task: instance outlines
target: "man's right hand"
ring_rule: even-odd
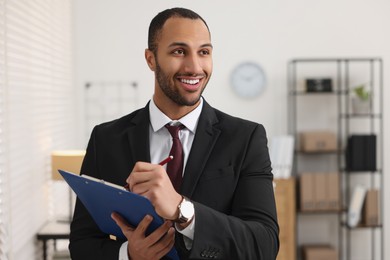
[[[129,259],[134,260],[140,260],[144,259],[149,260],[160,259],[168,253],[174,244],[175,240],[175,231],[173,227],[171,221],[167,221],[153,232],[147,236],[145,236],[145,232],[147,228],[150,224],[153,218],[149,215],[145,216],[143,220],[139,224],[135,229],[130,225],[117,213],[112,213],[111,217],[113,218],[116,223],[121,229],[123,233],[126,237],[128,241],[128,253]]]

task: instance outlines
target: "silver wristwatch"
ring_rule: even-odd
[[[194,214],[194,206],[192,202],[187,198],[183,196],[183,198],[180,204],[178,205],[179,215],[175,222],[180,223],[185,223],[189,221],[193,218]]]

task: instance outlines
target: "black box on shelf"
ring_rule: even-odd
[[[351,135],[348,139],[346,154],[346,167],[348,171],[376,171],[376,135],[373,134],[369,135]]]
[[[309,92],[332,92],[332,79],[330,78],[312,78],[310,79],[306,79],[306,91]]]

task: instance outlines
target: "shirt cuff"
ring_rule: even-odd
[[[176,230],[184,236],[184,242],[187,249],[189,250],[192,248],[192,244],[194,235],[195,227],[195,215],[194,215],[191,222],[186,228],[182,229],[181,230],[179,225],[175,223],[175,226]]]
[[[127,246],[128,248],[128,243],[127,241],[123,243],[120,248],[119,253],[119,260],[129,260],[128,255]]]

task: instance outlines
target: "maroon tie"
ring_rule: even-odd
[[[173,160],[167,163],[167,172],[176,191],[179,192],[182,181],[183,163],[183,150],[181,142],[178,135],[179,131],[185,127],[181,124],[176,126],[172,126],[168,124],[165,126],[171,134],[172,138],[173,141],[171,150],[169,155],[173,155]]]

